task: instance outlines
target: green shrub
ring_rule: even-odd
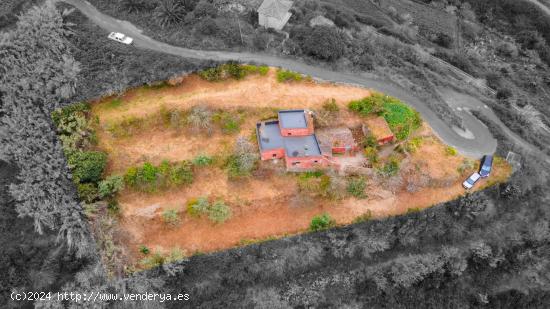
[[[339,31],[334,28],[326,26],[317,26],[307,35],[301,45],[303,51],[308,55],[324,60],[333,61],[338,59],[344,55],[346,44],[343,36],[340,31]]]
[[[78,184],[77,188],[80,199],[82,201],[86,203],[91,203],[97,200],[99,196],[98,191],[98,190],[95,184],[91,183],[80,183],[82,184]]]
[[[243,66],[235,62],[227,62],[223,67],[224,71],[231,77],[238,80],[242,79],[246,76],[247,72]]]
[[[411,153],[415,153],[421,145],[422,143],[422,138],[420,137],[414,137],[406,142],[404,146],[404,148],[407,152]]]
[[[160,189],[192,183],[194,179],[192,168],[192,164],[187,161],[183,161],[178,163],[171,163],[165,160],[157,167],[146,161],[141,167],[130,167],[124,175],[124,181],[129,187],[148,192],[153,192]]]
[[[418,207],[414,207],[412,208],[408,208],[407,211],[408,215],[410,213],[416,213],[421,211],[422,210]]]
[[[73,176],[75,182],[98,182],[101,178],[103,172],[105,168],[107,161],[107,156],[104,152],[88,151],[78,151],[71,154],[68,159],[68,164],[72,171]]]
[[[122,176],[114,175],[116,176],[110,176],[108,177],[104,180],[100,181],[98,185],[99,197],[102,198],[113,196],[118,192],[124,188],[124,180]]]
[[[193,162],[194,165],[203,167],[206,166],[211,165],[213,162],[213,158],[207,155],[198,155],[198,156],[194,158],[192,162]]]
[[[267,66],[261,66],[249,65],[245,65],[244,64],[243,69],[250,74],[258,74],[264,76],[269,72],[269,67]]]
[[[140,245],[139,248],[139,250],[142,254],[147,255],[150,253],[150,249],[144,245]]]
[[[348,108],[364,116],[368,116],[372,113],[378,114],[384,117],[392,131],[398,140],[403,140],[407,138],[412,131],[420,127],[422,121],[418,112],[395,98],[378,93],[372,93],[370,96],[360,100],[352,101],[348,104]]]
[[[158,252],[154,252],[154,253],[148,255],[144,258],[139,261],[139,263],[143,268],[148,269],[156,267],[161,266],[165,263],[165,258],[162,254]]]
[[[206,197],[200,197],[198,198],[189,200],[187,203],[187,213],[190,215],[195,217],[199,217],[204,214],[207,214],[210,207],[210,203]]]
[[[370,164],[374,164],[378,163],[378,149],[375,147],[366,147],[364,151],[365,156],[369,162]]]
[[[309,229],[312,231],[318,231],[330,228],[331,227],[335,226],[336,222],[331,218],[329,214],[325,213],[326,214],[319,215],[312,218]]]
[[[199,105],[192,108],[189,113],[187,117],[187,122],[195,131],[206,130],[208,134],[211,133],[212,127],[212,114],[210,110],[206,107],[201,105]]]
[[[278,69],[277,72],[277,81],[280,82],[286,82],[293,81],[297,82],[302,80],[303,78],[302,74],[288,70]]]
[[[233,114],[229,112],[220,112],[216,113],[213,117],[213,120],[219,123],[223,133],[230,134],[236,133],[240,131],[240,126],[242,121],[238,115]]]
[[[231,210],[222,200],[218,200],[209,207],[208,212],[208,218],[213,221],[217,223],[222,223],[229,219],[231,216]]]
[[[108,202],[107,208],[109,212],[113,215],[118,215],[120,212],[120,207],[117,200],[113,199],[110,199]]]
[[[373,113],[381,113],[383,110],[382,102],[383,103],[382,95],[377,93],[372,93],[371,96],[358,100],[352,101],[348,103],[348,108],[353,111],[358,113],[363,116],[367,116]]]
[[[165,263],[172,263],[178,261],[179,261],[185,258],[185,251],[179,248],[179,247],[175,247],[171,249],[169,254],[165,257]]]
[[[400,163],[397,157],[391,157],[389,161],[385,163],[380,171],[380,172],[383,176],[390,177],[397,175],[399,171],[400,167]]]
[[[357,198],[358,198],[362,199],[367,197],[365,192],[366,186],[366,181],[362,178],[352,178],[348,180],[347,188],[346,188],[348,193]]]
[[[211,68],[203,70],[198,72],[198,75],[202,78],[208,81],[214,82],[215,81],[219,81],[222,79],[222,75],[223,71],[221,67],[214,67],[216,68]]]
[[[454,147],[450,146],[446,146],[445,150],[445,154],[448,156],[455,156],[459,153],[457,151]]]
[[[184,184],[190,184],[194,181],[194,177],[191,164],[186,161],[184,161],[177,164],[171,166],[171,168],[169,171],[169,185],[177,186]]]
[[[52,120],[56,127],[59,127],[62,122],[71,116],[75,114],[81,113],[82,114],[86,114],[90,111],[90,107],[89,103],[85,102],[81,102],[79,103],[73,104],[66,107],[57,109],[51,114]]]
[[[176,226],[180,224],[181,220],[180,219],[179,214],[177,209],[167,209],[162,212],[162,221],[167,224],[172,226]]]

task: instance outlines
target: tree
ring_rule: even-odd
[[[177,23],[182,22],[186,14],[186,7],[180,1],[176,0],[159,0],[157,7],[153,10],[153,16],[159,24],[163,27],[173,25]]]
[[[345,47],[345,42],[341,33],[337,30],[331,27],[325,26],[319,26],[314,28],[309,35],[305,37],[305,39],[302,43],[302,50],[307,54],[323,60],[333,61],[338,59],[344,55]]]
[[[76,181],[83,182],[98,182],[101,178],[103,172],[107,161],[107,157],[105,153],[93,151],[78,151],[70,156],[68,162]]]

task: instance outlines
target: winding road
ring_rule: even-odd
[[[437,116],[427,105],[409,92],[393,82],[376,78],[365,74],[356,74],[332,71],[324,68],[312,66],[293,59],[260,53],[196,50],[174,46],[154,40],[142,33],[142,31],[129,22],[116,19],[100,12],[88,2],[83,0],[62,0],[78,9],[93,22],[108,32],[114,31],[124,33],[134,38],[134,43],[136,47],[193,59],[224,61],[232,60],[251,63],[256,63],[285,68],[323,80],[328,81],[355,85],[376,90],[395,97],[407,103],[417,110],[433,129],[436,134],[446,143],[454,147],[461,153],[471,157],[478,158],[485,154],[495,153],[497,142],[484,124],[470,114],[459,113],[463,118],[468,134],[451,127]],[[505,134],[512,134],[514,140],[520,140],[525,147],[533,147],[509,130],[488,107],[478,100],[469,103],[468,108],[478,109],[497,121],[497,125],[506,129]]]

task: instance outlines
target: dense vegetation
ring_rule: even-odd
[[[377,114],[384,117],[392,131],[398,140],[405,140],[415,130],[419,128],[422,122],[421,118],[418,112],[395,98],[375,92],[371,96],[358,100],[349,102],[348,106],[350,110],[354,111],[363,116],[368,116],[372,114]]]

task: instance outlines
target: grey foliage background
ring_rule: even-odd
[[[422,212],[317,233],[313,233],[192,258],[135,275],[128,278],[109,281],[95,251],[95,243],[83,218],[62,150],[49,116],[53,108],[111,93],[117,93],[126,88],[160,80],[210,65],[125,47],[104,40],[106,33],[88,22],[80,13],[61,14],[71,7],[46,5],[23,14],[20,23],[0,38],[0,159],[0,245],[4,250],[0,258],[0,307],[17,308],[23,304],[8,301],[9,292],[26,290],[189,293],[192,299],[188,303],[137,304],[131,306],[176,308],[251,307],[287,308],[292,307],[373,307],[544,308],[550,301],[550,226],[548,165],[537,160],[536,155],[524,154],[524,168],[513,176],[509,183],[467,196]],[[38,302],[37,308],[81,308],[126,307],[119,303],[64,304],[60,302]],[[487,120],[500,142],[499,153],[504,154],[512,143]]]

